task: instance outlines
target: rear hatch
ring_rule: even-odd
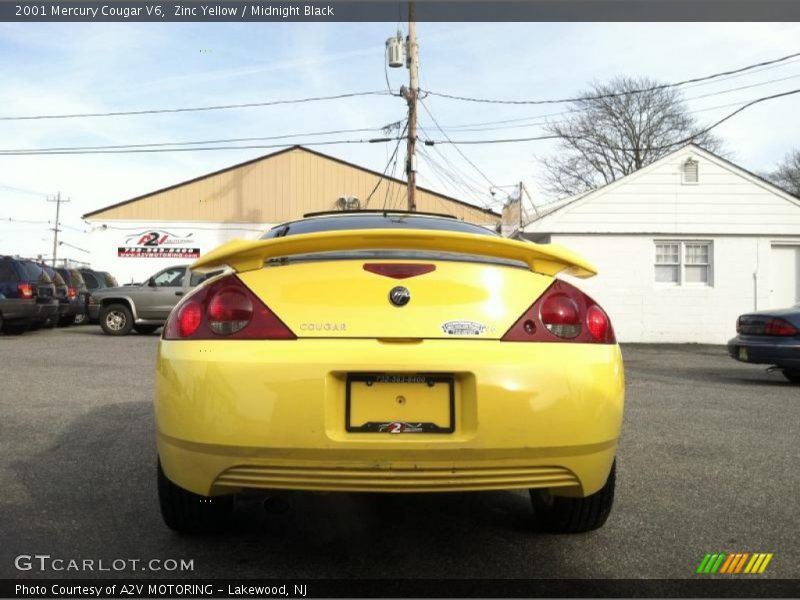
[[[358,259],[330,260],[289,263],[240,274],[242,281],[299,337],[328,338],[429,338],[476,337],[498,340],[553,281],[551,277],[535,274],[520,266],[447,260]],[[417,271],[422,274],[399,279],[379,273],[391,269]],[[400,293],[402,305],[392,302],[392,290]]]
[[[34,296],[38,302],[42,302],[47,303],[56,297],[56,288],[52,280],[45,270],[40,266],[30,261],[20,261],[25,273],[26,279],[34,291]]]
[[[69,302],[68,286],[60,274],[54,272],[51,276],[55,289],[56,296],[60,302],[65,303]]]
[[[226,264],[236,270],[244,283],[299,337],[374,338],[465,338],[499,339],[552,283],[555,274],[566,271],[583,278],[595,274],[593,267],[564,248],[521,242],[494,236],[482,236],[453,232],[410,229],[401,231],[369,230],[316,233],[250,242],[234,241],[220,247],[194,263],[193,270],[210,270]]]

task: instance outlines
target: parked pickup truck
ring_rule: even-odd
[[[206,279],[222,272],[202,273],[193,273],[186,264],[170,267],[158,272],[142,284],[98,289],[91,292],[88,301],[88,315],[90,320],[98,319],[104,333],[116,336],[127,335],[132,329],[141,334],[151,334],[164,324],[173,308],[186,293]]]

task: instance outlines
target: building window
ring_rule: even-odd
[[[655,282],[676,285],[712,285],[712,275],[713,243],[708,241],[655,241]]]
[[[682,168],[683,184],[695,184],[699,183],[699,163],[695,160],[689,157],[683,164]]]
[[[680,283],[680,243],[656,243],[656,250],[655,281],[661,283]]]

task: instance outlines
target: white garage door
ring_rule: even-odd
[[[788,307],[800,303],[800,246],[780,245],[773,245],[771,261],[771,283],[770,308]]]

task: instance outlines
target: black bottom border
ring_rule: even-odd
[[[295,598],[576,598],[687,598],[691,597],[738,598],[800,598],[800,580],[732,577],[728,578],[667,579],[486,579],[476,580],[454,579],[419,579],[409,580],[387,579],[245,579],[233,580],[183,579],[0,579],[0,597],[5,598]]]

